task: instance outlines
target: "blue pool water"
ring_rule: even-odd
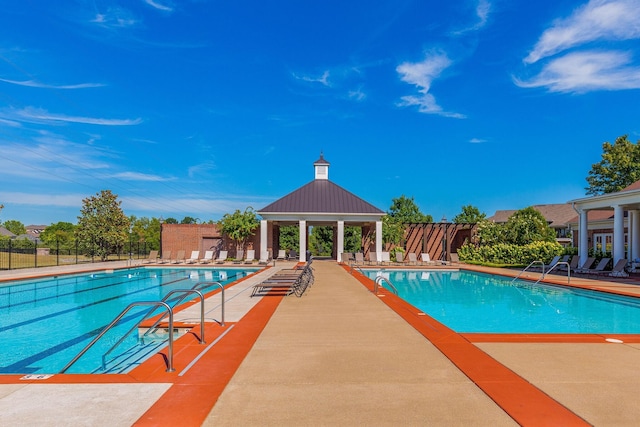
[[[60,276],[38,280],[18,281],[0,285],[0,373],[29,374],[57,373],[130,303],[142,301],[159,301],[173,289],[188,289],[200,282],[217,281],[225,285],[258,269],[206,268],[138,268],[90,274]],[[71,373],[90,373],[101,365],[102,354],[150,310],[148,306],[134,309],[90,351],[66,372]]]
[[[457,332],[464,333],[555,333],[640,334],[640,299],[574,288],[544,285],[518,280],[512,283],[512,278],[464,271],[428,271],[370,270],[366,272],[371,279],[383,274],[397,289],[400,297],[415,307]]]

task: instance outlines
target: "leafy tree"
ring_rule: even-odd
[[[218,223],[221,232],[229,237],[236,242],[236,248],[241,251],[244,247],[247,239],[254,234],[259,225],[259,221],[255,212],[252,207],[247,207],[244,212],[237,210],[232,214],[225,214]]]
[[[477,241],[476,243],[480,246],[490,246],[498,244],[501,244],[505,242],[504,231],[504,225],[500,224],[497,224],[486,219],[483,219],[477,223]]]
[[[397,245],[400,244],[404,235],[405,228],[402,222],[389,215],[382,216],[382,240],[383,244],[393,244]]]
[[[604,142],[602,146],[603,149],[602,160],[598,163],[593,164],[586,179],[589,185],[586,189],[586,195],[597,195],[616,192],[621,190],[640,179],[640,141],[634,144],[628,140],[627,135],[624,135],[617,138],[614,143]]]
[[[160,222],[158,218],[151,218],[145,217],[137,218],[134,216],[130,216],[130,221],[132,225],[132,244],[146,247],[147,250],[159,250],[160,230]]]
[[[344,229],[344,250],[347,252],[357,252],[361,250],[362,246],[362,231],[361,227],[351,226],[346,226]]]
[[[416,204],[413,197],[408,198],[403,195],[401,197],[392,199],[392,204],[387,214],[395,220],[395,222],[402,224],[433,222],[433,217],[430,215],[424,215]]]
[[[517,245],[525,245],[538,241],[555,242],[555,232],[548,224],[543,215],[533,207],[529,207],[524,209],[517,211],[509,218],[504,226],[504,231],[505,243],[509,243]]]
[[[172,217],[170,217],[165,220],[164,219],[164,223],[169,224],[177,224],[179,223],[178,220]]]
[[[73,247],[75,242],[74,233],[76,226],[71,223],[61,221],[47,226],[44,231],[40,234],[40,238],[44,244],[52,248],[58,247],[67,249]]]
[[[9,231],[16,235],[21,235],[26,233],[26,228],[23,223],[17,220],[8,220],[4,222],[3,226]]]
[[[478,223],[482,220],[486,218],[486,214],[480,212],[478,208],[471,205],[467,205],[462,207],[462,212],[454,217],[453,222],[457,224],[461,224],[465,223],[472,224]]]
[[[299,226],[295,225],[290,225],[288,226],[281,226],[279,233],[279,248],[287,250],[294,250],[299,251]]]
[[[194,218],[189,216],[185,216],[181,222],[179,223],[184,224],[197,224],[198,222],[198,218]]]
[[[83,205],[75,233],[79,242],[84,248],[86,253],[91,256],[98,256],[103,261],[107,260],[109,254],[115,252],[124,245],[128,237],[130,222],[121,209],[121,202],[117,200],[117,196],[109,190],[102,190],[94,196],[83,199]]]
[[[329,226],[314,226],[309,236],[309,249],[313,255],[320,256],[327,256],[332,254],[333,246],[333,227]]]

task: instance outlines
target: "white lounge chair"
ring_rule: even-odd
[[[158,261],[158,259],[157,261],[159,251],[157,250],[151,250],[148,259],[143,262],[148,263],[154,263]]]
[[[381,264],[385,265],[385,262],[387,265],[391,263],[390,254],[390,252],[386,251],[382,251],[381,254]]]
[[[417,257],[415,253],[411,252],[409,252],[408,255],[408,263],[410,264],[417,265]]]
[[[243,262],[244,256],[244,250],[238,250],[235,258],[233,261],[234,264],[239,264]]]
[[[404,264],[404,253],[400,251],[397,251],[395,255],[396,255],[396,259],[395,262],[399,264]]]
[[[217,259],[216,258],[216,263],[219,264],[221,264],[225,262],[228,255],[228,251],[226,250],[221,250]]]
[[[356,253],[355,254],[355,258],[354,262],[356,265],[360,265],[364,264],[364,256],[362,252],[358,252]]]
[[[193,264],[198,262],[199,260],[199,256],[200,252],[197,250],[191,252],[191,255],[185,262],[189,264]]]
[[[207,264],[205,263],[210,263],[213,261],[213,257],[214,251],[212,250],[208,250],[204,252],[206,253],[202,259],[200,259],[200,263]]]
[[[183,263],[185,260],[185,250],[178,250],[176,257],[173,259],[172,263],[177,264]]]
[[[246,264],[252,264],[255,260],[255,250],[251,249],[252,250],[247,250],[247,253],[244,262]]]
[[[430,258],[430,254],[428,253],[421,253],[421,263],[424,265],[428,265],[433,263]]]
[[[260,257],[258,261],[258,264],[265,265],[272,259],[271,256],[271,254],[269,250],[268,250],[264,252],[266,253],[261,253]]]
[[[282,249],[280,249],[277,256],[276,260],[286,260],[286,250]]]
[[[172,262],[171,261],[171,250],[166,250],[168,251],[163,251],[162,254],[161,258],[159,262],[159,263],[163,264]]]

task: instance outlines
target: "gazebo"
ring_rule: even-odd
[[[260,253],[264,254],[269,249],[276,251],[279,247],[279,227],[285,225],[299,225],[299,261],[306,261],[307,244],[309,227],[318,226],[332,226],[334,230],[334,256],[340,263],[344,247],[344,229],[345,225],[375,229],[375,248],[378,258],[382,251],[382,218],[386,213],[357,196],[329,180],[329,162],[325,160],[321,152],[319,159],[314,162],[314,180],[288,194],[256,212],[262,217],[260,225]]]

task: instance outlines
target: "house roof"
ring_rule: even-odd
[[[0,227],[0,235],[3,236],[11,237],[15,237],[15,234],[11,232],[5,228],[1,226]]]
[[[357,196],[334,183],[328,180],[322,180],[316,179],[299,188],[261,209],[256,212],[261,213],[310,213],[333,214],[364,214],[383,215],[386,213]]]
[[[552,228],[564,228],[572,219],[576,217],[576,213],[571,204],[566,203],[564,204],[554,204],[534,205],[533,208],[540,212]],[[492,217],[486,218],[490,221],[498,223],[506,223],[510,216],[514,214],[517,210],[499,210]]]

